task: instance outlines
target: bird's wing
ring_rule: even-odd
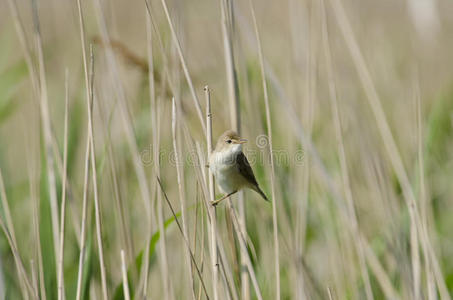
[[[244,152],[240,152],[237,156],[237,165],[236,163],[239,172],[247,181],[253,185],[259,186],[258,185],[252,169],[246,157],[243,153]]]

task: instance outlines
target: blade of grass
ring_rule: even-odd
[[[127,142],[131,154],[133,158],[134,168],[138,181],[141,195],[146,213],[147,223],[146,227],[148,240],[151,234],[154,220],[156,220],[153,210],[151,208],[151,197],[144,168],[135,138],[132,120],[126,105],[126,98],[122,82],[119,77],[117,63],[111,48],[105,47],[104,49],[107,57],[108,77],[112,86],[112,88],[117,97],[119,106],[120,113]],[[99,1],[94,1],[94,6],[99,28],[101,33],[103,44],[108,45],[109,37],[103,11]],[[165,263],[165,252],[162,252],[164,256],[160,262]],[[165,239],[162,239],[161,244],[165,243]],[[164,264],[163,268],[168,269]],[[168,277],[163,275],[164,279]],[[143,273],[147,276],[147,272]],[[157,146],[155,143],[155,149]],[[169,286],[167,283],[165,286]],[[171,289],[171,284],[169,288]],[[146,294],[146,289],[144,291]]]
[[[65,299],[64,290],[64,276],[63,272],[64,258],[64,245],[65,225],[66,203],[66,190],[67,168],[67,155],[68,133],[68,108],[69,102],[68,71],[66,68],[65,77],[65,104],[64,127],[64,143],[63,160],[63,180],[62,187],[60,221],[60,232],[59,239],[60,243],[59,245],[57,273],[58,275],[58,300],[62,300]]]
[[[95,221],[96,233],[98,248],[99,261],[100,265],[101,277],[102,292],[104,300],[108,299],[107,281],[106,274],[106,269],[104,259],[104,255],[102,235],[102,226],[101,209],[98,195],[97,176],[96,163],[94,138],[93,121],[92,111],[94,99],[93,85],[94,83],[94,57],[92,45],[90,45],[90,66],[91,64],[90,73],[90,96],[87,102],[88,114],[88,119],[89,135],[91,147],[90,146],[91,158],[91,164],[93,184],[94,199],[95,213]]]
[[[247,253],[246,260],[246,264],[252,283],[258,300],[263,300],[262,296],[261,291],[259,287],[255,272],[252,265],[250,257],[248,254],[246,243],[246,234],[240,230],[242,229],[241,228],[234,208],[230,200],[227,204],[229,210],[232,215],[233,224],[239,241],[240,246],[244,252],[245,253]]]
[[[38,159],[34,160],[27,158],[28,171],[30,190],[30,195],[32,210],[33,218],[33,231],[36,244],[36,255],[38,263],[39,281],[39,290],[37,290],[37,294],[39,295],[40,299],[46,300],[47,298],[45,287],[44,267],[43,266],[42,250],[40,234],[40,226],[39,209],[40,203],[38,195],[37,186],[36,180],[32,168],[32,161],[38,161]],[[30,145],[26,145],[28,149],[31,149]],[[30,140],[26,138],[27,141]]]
[[[276,197],[275,184],[275,169],[273,151],[272,128],[270,109],[269,101],[268,90],[265,74],[265,70],[263,52],[256,18],[252,0],[249,1],[257,41],[259,61],[260,61],[261,77],[264,96],[264,100],[266,115],[267,133],[268,139],[269,155],[271,170],[271,177],[270,175],[271,187],[273,228],[274,250],[274,265],[276,292],[275,299],[280,299],[280,263],[279,252],[278,221],[278,216],[277,207],[279,202]]]
[[[362,274],[367,299],[374,299],[369,276],[365,260],[365,257],[362,242],[358,234],[358,223],[355,211],[349,176],[347,167],[347,163],[342,131],[342,127],[339,110],[336,87],[335,81],[333,73],[333,68],[327,24],[326,13],[324,4],[324,0],[321,0],[322,26],[323,45],[326,63],[330,98],[332,107],[332,111],[338,145],[338,151],[340,158],[340,165],[342,174],[343,184],[347,209],[348,220],[351,222],[349,226],[352,230],[352,235],[354,243],[359,260],[360,267]]]
[[[379,97],[354,34],[343,6],[339,0],[331,0],[331,4],[334,10],[334,13],[347,47],[350,53],[360,80],[366,94],[368,102],[374,114],[377,126],[393,168],[396,175],[401,186],[410,218],[411,226],[411,247],[412,263],[414,270],[420,269],[419,250],[419,242],[424,252],[428,252],[436,265],[437,259],[430,242],[426,234],[426,231],[421,221],[415,196],[400,154],[389,125]],[[445,282],[441,273],[438,273],[438,283],[439,291],[442,299],[451,299],[445,287]],[[417,286],[413,292],[415,297],[418,297]],[[418,281],[417,276],[413,271],[414,281]]]
[[[197,264],[194,256],[190,248],[189,240],[187,238],[184,233],[183,228],[179,222],[176,214],[171,204],[159,178],[160,177],[156,177],[159,184],[160,188],[169,207],[177,224],[184,241],[187,249],[188,251],[193,264],[194,264],[196,270],[206,297],[209,300],[209,298],[205,284],[200,270]]]
[[[84,183],[83,188],[82,211],[81,221],[80,238],[80,248],[78,270],[78,274],[76,294],[76,300],[80,300],[82,296],[82,285],[83,281],[84,267],[86,252],[86,234],[87,220],[88,198],[89,183],[90,153],[90,147],[89,134],[87,131],[87,137],[85,154],[84,167]]]
[[[42,122],[42,129],[44,134],[47,174],[49,189],[49,196],[51,211],[52,230],[55,255],[58,255],[59,235],[58,203],[57,196],[56,186],[55,165],[54,158],[52,154],[52,136],[50,115],[45,66],[39,20],[37,2],[33,0],[32,5],[34,28],[34,34],[38,55],[39,82],[40,98],[40,110]]]
[[[192,82],[185,58],[184,57],[180,43],[175,31],[173,23],[171,19],[167,5],[166,0],[161,0],[161,1],[165,14],[167,20],[171,31],[172,37],[177,48],[177,50],[183,70],[193,99],[194,105],[196,109],[203,131],[206,132],[206,126],[203,120],[203,116],[200,104]]]
[[[241,133],[241,126],[239,94],[239,87],[237,73],[234,60],[233,37],[234,14],[233,13],[233,2],[229,0],[220,0],[221,15],[222,35],[224,50],[224,56],[226,72],[228,97],[230,108],[230,120],[231,128],[240,135]],[[240,252],[240,274],[242,295],[242,299],[246,300],[250,299],[249,276],[246,271],[245,260],[245,253]],[[244,226],[243,231],[246,232],[246,218],[244,200],[244,195],[243,191],[239,191],[238,196],[238,210],[241,226]],[[235,249],[236,243],[231,246]],[[232,201],[229,197],[226,201]],[[230,230],[229,226],[226,230]],[[226,218],[230,218],[228,215]]]
[[[428,227],[428,211],[429,203],[427,195],[426,186],[424,167],[425,166],[423,146],[423,142],[422,115],[421,102],[420,89],[418,77],[418,71],[417,73],[415,87],[415,94],[416,110],[417,114],[416,118],[417,122],[417,130],[418,162],[418,166],[420,185],[420,202],[421,216],[425,231]],[[428,253],[424,252],[425,272],[427,287],[427,295],[429,300],[433,300],[436,299],[436,293],[432,267],[431,260]]]
[[[0,196],[2,200],[2,208],[6,218],[6,226],[1,215],[0,217],[0,225],[6,237],[14,258],[15,263],[21,289],[22,294],[25,300],[30,296],[33,298],[37,299],[38,297],[37,291],[33,290],[33,287],[31,282],[27,275],[26,271],[18,250],[15,234],[14,225],[13,225],[5,188],[1,168],[0,171]]]
[[[177,181],[178,185],[179,197],[180,204],[182,217],[182,223],[183,235],[185,239],[189,240],[188,229],[187,231],[186,208],[186,200],[184,186],[184,176],[183,163],[180,158],[180,146],[178,142],[177,134],[178,124],[177,122],[178,118],[178,112],[174,96],[172,102],[172,126],[173,148],[174,153],[175,157],[175,162],[177,174]],[[188,244],[186,251],[186,262],[188,271],[190,271],[189,284],[191,291],[192,298],[195,299],[195,295],[194,284],[192,276],[192,265],[190,259],[190,244]]]
[[[121,263],[122,277],[123,283],[124,299],[126,300],[130,300],[130,296],[128,283],[127,270],[126,266],[125,255],[124,250],[121,250]]]

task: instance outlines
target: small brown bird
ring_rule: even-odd
[[[242,150],[242,144],[246,143],[247,139],[242,139],[237,133],[231,130],[228,130],[221,135],[217,142],[215,150],[210,154],[209,161],[209,166],[210,170],[215,177],[219,189],[225,194],[222,198],[216,200],[211,204],[216,205],[221,201],[229,197],[243,188],[250,188],[259,194],[267,201],[269,201],[265,194],[260,188],[257,182],[252,169],[247,159]]]

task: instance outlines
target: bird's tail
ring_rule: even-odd
[[[257,192],[260,196],[261,195],[262,198],[267,201],[270,201],[265,194],[260,188],[257,184],[256,186],[253,187],[253,190]]]

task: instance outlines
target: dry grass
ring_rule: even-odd
[[[421,11],[412,0],[404,4],[371,1],[353,2],[341,0],[231,1],[199,1],[149,0],[133,3],[92,0],[74,3],[42,1],[22,2],[10,0],[0,8],[0,145],[0,299],[362,299],[450,299],[453,288],[453,242],[451,235],[453,159],[453,66],[451,60],[452,3],[441,0]],[[209,203],[218,197],[214,179],[206,165],[217,136],[230,127],[249,140],[246,151],[259,183],[272,202],[262,202],[254,192],[245,191],[215,207]]]

